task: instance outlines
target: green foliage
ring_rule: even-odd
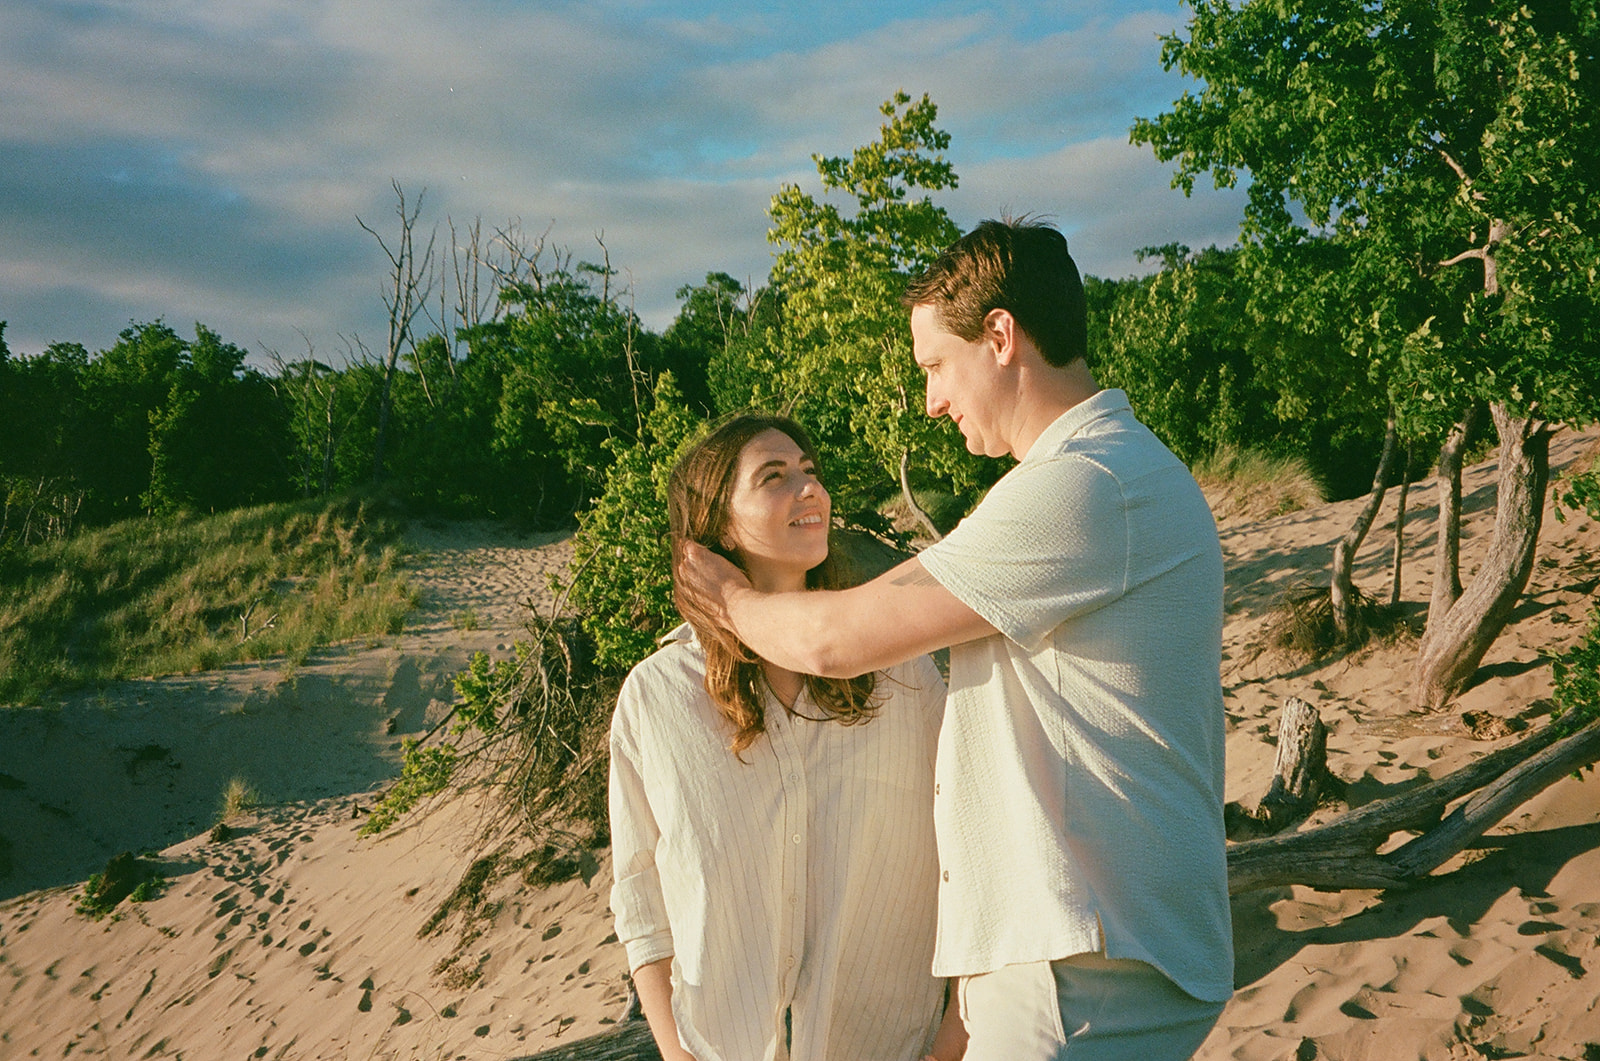
[[[76,912],[98,921],[109,913],[126,897],[138,903],[159,897],[166,885],[158,872],[156,863],[136,856],[129,852],[122,852],[110,859],[102,870],[90,876],[76,904]]]
[[[788,184],[772,199],[768,239],[778,246],[770,286],[781,301],[781,327],[769,333],[762,359],[776,367],[776,376],[751,389],[745,404],[787,408],[815,434],[838,511],[849,521],[870,523],[878,502],[898,491],[900,455],[911,450],[918,475],[962,494],[990,481],[994,471],[970,456],[954,428],[923,416],[922,382],[911,358],[907,317],[898,300],[907,281],[961,234],[944,210],[926,194],[957,187],[957,176],[944,155],[950,135],[936,127],[937,107],[926,95],[916,102],[899,91],[879,109],[886,118],[878,141],[857,148],[848,158],[814,156],[824,190],[854,201],[850,213]]]
[[[1249,170],[1245,239],[1268,248],[1294,248],[1314,235],[1296,224],[1294,206],[1346,256],[1332,284],[1316,287],[1317,313],[1365,363],[1377,408],[1394,405],[1406,438],[1436,434],[1473,402],[1497,401],[1556,420],[1582,423],[1600,413],[1600,367],[1594,274],[1600,255],[1600,24],[1593,4],[1526,6],[1517,0],[1438,4],[1432,0],[1289,0],[1194,0],[1188,38],[1166,38],[1162,62],[1200,80],[1205,87],[1176,101],[1169,113],[1136,122],[1132,137],[1179,164],[1174,183],[1188,190],[1203,172],[1225,187]]]
[[[1553,716],[1565,732],[1573,732],[1600,717],[1600,607],[1590,611],[1587,628],[1581,640],[1553,663],[1553,694],[1556,704]]]
[[[402,775],[389,789],[359,830],[360,835],[370,835],[382,832],[392,825],[424,798],[446,788],[454,776],[457,764],[456,748],[448,743],[421,747],[416,738],[407,737],[402,740]]]
[[[678,622],[672,599],[666,502],[668,478],[673,465],[701,423],[698,417],[684,405],[671,374],[662,375],[652,396],[653,405],[637,443],[613,446],[614,458],[602,495],[582,517],[574,543],[574,561],[567,601],[596,643],[596,662],[604,669],[625,670],[649,654],[658,638]]]
[[[396,525],[354,498],[242,508],[217,516],[176,515],[138,518],[0,554],[0,702],[35,699],[53,688],[121,678],[200,670],[239,660],[294,653],[342,639],[397,631],[415,599],[400,570]]]

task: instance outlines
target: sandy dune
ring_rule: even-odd
[[[485,525],[417,530],[425,608],[402,636],[327,652],[291,672],[271,664],[183,678],[124,683],[49,711],[0,712],[0,832],[11,841],[15,868],[1,884],[0,963],[0,1057],[511,1058],[602,1029],[622,1005],[624,964],[605,908],[608,871],[541,891],[491,873],[480,894],[456,894],[481,851],[475,839],[487,805],[472,791],[377,839],[357,837],[361,812],[395,771],[400,738],[423,731],[451,701],[450,676],[472,650],[509,644],[527,598],[548,603],[545,575],[569,559],[570,542],[516,539]],[[1588,774],[1558,782],[1432,879],[1401,894],[1283,888],[1237,898],[1238,994],[1199,1056],[1207,1058],[1600,1058],[1600,990],[1586,977],[1600,959],[1600,785]],[[1229,798],[1253,804],[1269,782],[1278,707],[1289,694],[1316,701],[1330,727],[1330,765],[1358,804],[1446,772],[1515,737],[1475,738],[1460,712],[1483,712],[1506,723],[1476,730],[1482,736],[1545,720],[1551,659],[1581,634],[1600,574],[1600,528],[1584,518],[1548,519],[1533,586],[1472,687],[1453,711],[1421,713],[1408,704],[1413,645],[1403,637],[1315,667],[1295,663],[1264,647],[1270,609],[1285,587],[1316,576],[1360,502],[1345,502],[1222,530],[1229,570],[1224,675],[1229,723]],[[159,849],[170,884],[164,896],[95,923],[72,912],[79,881],[121,848]],[[1412,490],[1404,600],[1425,601],[1431,576],[1432,488]],[[1469,571],[1488,543],[1493,463],[1470,469],[1462,560]],[[266,806],[225,842],[207,838],[223,786],[236,775],[256,786]],[[1387,593],[1394,498],[1359,555],[1356,580],[1371,595]],[[1558,435],[1552,454],[1558,468],[1586,455],[1595,436]],[[418,933],[456,895],[435,932]]]

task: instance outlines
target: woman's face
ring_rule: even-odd
[[[832,500],[816,478],[814,465],[792,438],[777,429],[769,429],[751,439],[739,453],[728,500],[729,518],[724,543],[758,589],[803,589],[806,573],[827,559]]]

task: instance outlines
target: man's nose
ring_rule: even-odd
[[[942,397],[935,394],[930,383],[927,389],[926,395],[925,412],[930,418],[936,418],[944,414],[948,408],[948,402]]]

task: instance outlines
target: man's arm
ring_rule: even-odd
[[[935,580],[915,557],[868,583],[842,591],[763,593],[753,589],[737,567],[706,549],[687,542],[677,572],[680,586],[714,615],[722,617],[748,647],[764,659],[799,673],[830,677],[849,677],[891,666],[921,654],[996,633],[994,627]]]

